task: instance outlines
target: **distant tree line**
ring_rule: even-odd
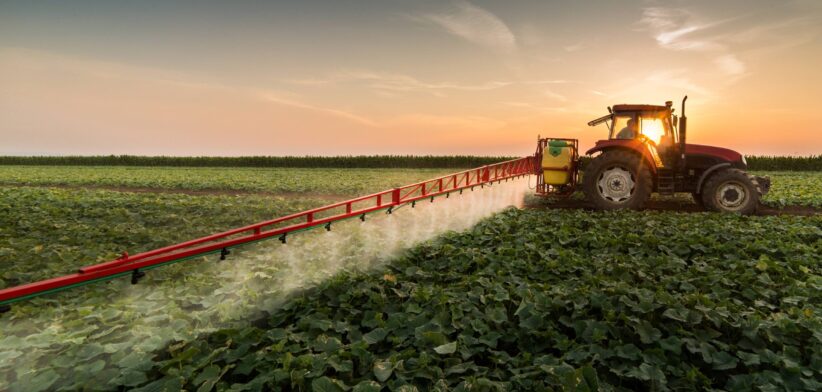
[[[751,170],[778,170],[801,171],[822,171],[822,154],[815,156],[796,157],[788,156],[747,156],[746,159]]]
[[[257,156],[235,157],[192,157],[109,155],[107,156],[0,156],[0,165],[61,165],[94,166],[217,167],[274,167],[297,168],[471,168],[517,158],[501,156],[476,156],[464,155],[442,156],[425,155],[421,156],[405,155],[337,156]],[[814,156],[746,156],[749,170],[822,171],[822,155]],[[582,157],[583,169],[589,159]]]

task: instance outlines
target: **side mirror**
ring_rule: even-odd
[[[675,115],[673,115],[673,125],[674,127],[678,127],[678,117]]]

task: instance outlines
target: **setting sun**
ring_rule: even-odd
[[[652,141],[658,145],[662,137],[665,134],[664,127],[662,120],[658,118],[642,118],[641,125],[641,133]]]

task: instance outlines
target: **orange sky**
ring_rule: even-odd
[[[554,5],[543,2],[339,2],[308,2],[285,5],[248,3],[189,6],[165,2],[119,5],[81,1],[70,5],[26,2],[0,4],[0,155],[126,154],[204,155],[455,154],[525,155],[533,152],[536,135],[580,138],[584,147],[607,135],[604,127],[588,128],[586,122],[606,113],[606,106],[618,103],[661,103],[688,95],[689,142],[726,146],[747,154],[822,154],[822,41],[822,3],[817,1],[647,2]]]

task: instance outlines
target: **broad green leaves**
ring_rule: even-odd
[[[99,304],[74,301],[75,295],[40,301],[36,312],[62,321],[49,328],[22,318],[3,325],[0,341],[0,366],[7,383],[16,379],[15,368],[36,366],[38,386],[49,391],[79,380],[73,388],[143,388],[147,390],[410,390],[413,384],[419,389],[606,390],[618,385],[626,389],[751,389],[750,385],[769,385],[775,389],[816,390],[822,362],[822,270],[818,256],[822,251],[822,217],[743,217],[713,214],[639,213],[594,213],[583,211],[509,210],[486,220],[465,234],[452,233],[417,247],[375,271],[352,267],[336,277],[317,269],[319,286],[285,297],[270,282],[285,282],[277,268],[255,269],[234,259],[214,270],[217,279],[243,276],[242,296],[206,282],[216,279],[202,273],[209,264],[196,261],[155,274],[151,277],[186,276],[166,281],[163,293],[125,284],[89,286],[82,296],[99,298]],[[214,221],[250,220],[269,211],[299,207],[297,202],[259,198],[260,206],[245,199],[95,193],[78,197],[78,191],[26,189],[4,194],[5,210],[19,209],[3,227],[32,232],[33,242],[14,240],[0,245],[0,256],[29,257],[38,266],[31,271],[13,270],[0,275],[6,281],[64,266],[70,267],[113,246],[111,241],[170,241],[194,236],[178,231],[182,220],[206,232],[214,231]],[[50,216],[64,216],[60,229],[66,231],[65,248],[56,248],[37,229]],[[179,333],[193,326],[206,327],[213,317],[226,317],[233,329],[215,330],[199,339]],[[260,321],[230,311],[247,303],[268,304]],[[109,304],[122,289],[146,301]],[[28,363],[27,351],[47,353],[48,363]],[[32,315],[35,309],[23,304],[15,312]],[[179,302],[158,306],[171,293]],[[126,217],[139,225],[113,223]],[[249,211],[247,216],[234,216],[238,210]],[[37,261],[59,263],[47,267]]]
[[[723,389],[747,390],[756,385],[769,385],[774,389],[817,390],[822,360],[822,311],[818,299],[822,293],[822,269],[818,256],[822,251],[822,217],[743,217],[713,214],[595,213],[580,211],[509,210],[486,220],[467,233],[448,235],[413,249],[386,267],[369,273],[343,274],[293,299],[271,315],[262,329],[252,328],[215,334],[182,347],[231,347],[210,359],[217,366],[227,366],[239,335],[258,336],[244,356],[249,359],[242,373],[229,369],[221,380],[227,385],[255,376],[270,389],[306,388],[367,390],[444,389],[574,390]],[[193,357],[180,362],[183,368],[199,362]],[[768,269],[758,269],[755,264],[767,258]],[[150,374],[160,376],[163,367],[155,367]]]

